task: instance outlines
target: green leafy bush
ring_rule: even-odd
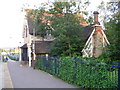
[[[2,60],[3,62],[7,62],[8,60],[7,61],[5,57],[7,57],[3,55],[2,58]]]
[[[19,59],[17,58],[11,57],[13,56],[8,55],[8,57],[12,60],[19,61]]]
[[[7,62],[7,60],[3,59],[3,62]]]

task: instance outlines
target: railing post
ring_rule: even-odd
[[[118,90],[120,90],[120,61],[118,61]]]
[[[78,61],[77,63],[78,59],[76,57],[74,60],[74,65],[73,69],[74,67],[73,79],[73,83],[76,83],[76,77],[77,69],[77,65]]]
[[[54,64],[55,68],[55,74],[57,74],[57,58],[55,56],[54,60],[55,60]]]

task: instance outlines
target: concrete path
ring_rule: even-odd
[[[0,54],[0,90],[3,88],[13,88],[11,78],[8,70],[7,63],[2,62],[2,56]]]
[[[35,70],[32,68],[25,66],[21,66],[19,62],[17,62],[9,60],[8,62],[8,66],[12,80],[13,86],[15,88],[77,88],[72,85],[68,84],[61,80],[52,76],[53,75],[50,75],[44,72],[39,70]]]
[[[9,72],[7,63],[3,63],[3,69],[4,67],[3,72],[3,84],[4,88],[13,88],[11,77]]]
[[[7,63],[0,62],[0,90],[3,88],[13,88],[11,78],[8,70]]]
[[[3,67],[1,59],[0,62],[0,90],[3,88]]]

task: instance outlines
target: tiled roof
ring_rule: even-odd
[[[19,48],[23,49],[27,48],[27,44],[25,44]]]
[[[29,34],[33,35],[34,24],[32,19],[33,18],[29,16],[27,19],[29,31]],[[88,26],[88,25],[84,19],[83,15],[77,14],[74,16],[81,17],[81,21],[80,25],[84,26]],[[54,15],[50,14],[44,13],[44,16],[52,16]],[[40,19],[44,21],[43,22],[47,21],[51,22],[50,21],[45,19],[45,17],[42,18],[44,19]],[[32,11],[30,10],[26,10],[26,14],[28,14],[28,12]],[[37,28],[36,26],[35,28]]]
[[[29,34],[33,35],[34,24],[31,18],[29,16],[27,19],[29,31]]]
[[[85,26],[87,27],[83,27],[83,35],[85,38],[85,42],[91,34],[94,28],[91,26]]]

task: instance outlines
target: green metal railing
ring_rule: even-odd
[[[37,68],[45,71],[62,79],[63,80],[67,81],[69,83],[76,85],[81,88],[112,88],[116,89],[119,88],[119,81],[120,81],[118,77],[120,77],[119,70],[118,62],[104,62],[95,60],[91,60],[79,58],[73,59],[75,58],[59,58],[59,59],[55,57],[49,57],[47,60],[46,57],[40,56],[37,63]]]

